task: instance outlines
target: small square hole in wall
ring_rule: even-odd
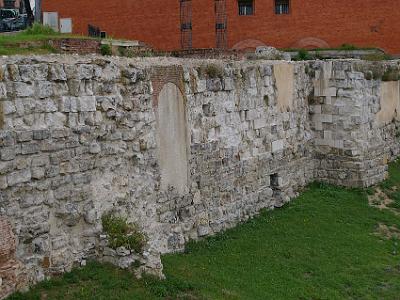
[[[279,177],[278,173],[277,173],[270,175],[270,183],[272,188],[275,189],[279,187]]]

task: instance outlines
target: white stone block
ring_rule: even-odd
[[[273,153],[276,152],[280,151],[284,149],[284,140],[276,140],[278,141],[273,141],[272,144],[272,151]]]
[[[266,127],[267,123],[267,120],[264,118],[261,118],[254,120],[254,129],[260,129]]]
[[[94,96],[83,96],[79,98],[78,99],[78,110],[82,112],[92,112],[96,111],[96,97]]]

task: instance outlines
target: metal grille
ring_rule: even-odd
[[[216,48],[221,49],[226,49],[227,47],[227,21],[226,4],[226,0],[215,0],[215,4],[216,26]]]
[[[238,1],[239,11],[239,15],[253,15],[254,13],[253,0],[240,0]]]
[[[191,49],[192,47],[192,1],[190,0],[180,0],[180,11],[181,33],[181,48],[184,49]]]
[[[275,13],[278,14],[289,14],[290,8],[290,0],[275,0]]]

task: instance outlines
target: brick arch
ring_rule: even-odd
[[[308,38],[304,38],[296,42],[292,47],[297,48],[304,48],[308,49],[317,48],[328,48],[330,47],[328,43],[325,41],[321,39],[314,37],[306,37]]]
[[[258,47],[265,46],[267,45],[263,42],[259,40],[251,39],[245,39],[247,40],[243,40],[235,44],[232,48],[234,50],[244,51],[249,50],[254,50]]]
[[[153,91],[152,96],[153,104],[153,108],[158,108],[158,96],[162,89],[167,83],[171,83],[177,86],[183,95],[185,101],[186,100],[184,84],[183,75],[183,70],[182,66],[161,66],[159,67],[153,67],[151,70],[151,80]]]

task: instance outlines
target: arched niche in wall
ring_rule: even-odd
[[[295,48],[314,49],[312,48],[329,48],[329,44],[325,41],[321,39],[314,37],[306,37],[308,38],[304,38],[296,42],[292,47]]]
[[[242,51],[246,52],[250,51],[254,51],[257,47],[266,46],[262,41],[253,39],[245,39],[247,40],[243,40],[235,44],[232,48],[234,50]]]
[[[171,186],[175,188],[180,194],[186,193],[188,182],[188,142],[185,100],[183,95],[179,88],[174,84],[169,82],[164,85],[159,94],[156,109],[158,132],[159,161],[161,173],[161,189],[167,189]]]

